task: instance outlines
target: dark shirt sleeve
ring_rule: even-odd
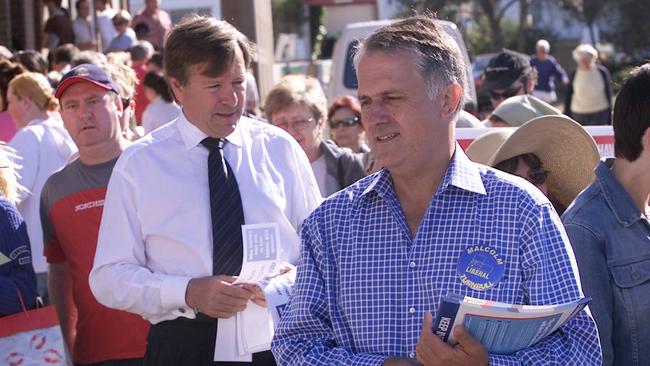
[[[612,81],[611,76],[608,70],[605,66],[601,65],[598,65],[598,68],[602,75],[604,80],[605,86],[605,90],[607,101],[611,112],[612,102],[612,97],[613,93],[612,88]]]
[[[564,113],[566,115],[569,117],[572,117],[571,104],[573,93],[573,83],[576,71],[577,70],[573,70],[569,76],[569,82],[567,86],[567,90],[565,98]]]
[[[554,72],[557,78],[561,81],[568,78],[566,71],[565,71],[556,59],[554,59],[552,60],[554,68]]]
[[[21,216],[13,205],[4,199],[0,199],[0,252],[11,261],[0,265],[0,316],[12,314],[20,311],[22,307],[18,295],[17,290],[21,292],[26,308],[32,309],[37,295],[36,278],[32,264],[31,249],[25,223]]]
[[[360,179],[366,176],[366,174],[362,159],[361,159],[360,155],[352,153],[353,152],[344,151],[340,157],[338,163],[339,176],[342,176],[342,182],[340,182],[341,188],[344,188],[351,185]]]

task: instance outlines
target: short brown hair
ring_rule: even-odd
[[[166,76],[174,78],[182,85],[186,84],[188,77],[188,69],[194,65],[206,64],[201,73],[208,76],[219,76],[233,63],[237,47],[241,49],[246,69],[250,66],[254,53],[254,47],[248,38],[227,22],[210,17],[193,14],[183,18],[178,25],[174,27],[167,40],[164,47],[164,64]]]
[[[128,11],[124,10],[120,10],[113,16],[112,21],[114,25],[116,25],[130,23],[132,19],[132,18]]]
[[[0,111],[2,112],[6,111],[8,107],[7,98],[7,94],[9,83],[17,76],[27,71],[21,64],[17,63],[7,60],[0,60],[0,89],[2,105],[1,104]]]
[[[287,75],[280,80],[272,89],[268,94],[265,101],[264,112],[268,120],[272,123],[273,114],[284,109],[292,106],[301,104],[307,106],[317,121],[326,115],[327,111],[327,101],[319,81],[313,77],[302,75]]]

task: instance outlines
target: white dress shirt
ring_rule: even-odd
[[[142,118],[142,123],[145,133],[148,133],[176,119],[181,113],[180,107],[175,102],[167,103],[159,96],[158,96],[148,104],[143,113]]]
[[[190,279],[212,275],[212,257],[213,247],[207,163],[208,150],[199,143],[207,136],[187,120],[182,112],[177,120],[144,137],[124,151],[117,162],[108,185],[94,265],[89,278],[92,291],[99,302],[109,307],[138,313],[153,324],[180,317],[194,318],[195,314],[185,301],[186,289]],[[274,126],[242,116],[234,133],[225,138],[224,155],[234,171],[240,190],[246,224],[277,222],[280,228],[281,246],[278,255],[283,260],[295,264],[299,256],[300,242],[298,231],[302,222],[320,203],[321,197],[306,155],[292,137]],[[250,361],[250,354],[242,360],[233,346],[236,317],[218,320],[217,349],[235,352],[221,361]],[[253,308],[250,303],[245,313]]]
[[[43,186],[50,175],[65,166],[71,156],[77,152],[77,148],[60,120],[54,116],[44,120],[40,119],[33,120],[26,126],[18,131],[9,144],[21,159],[17,162],[21,167],[18,171],[20,177],[18,182],[30,192],[20,197],[20,201],[17,207],[25,221],[31,246],[33,266],[36,273],[47,273],[47,264],[43,252],[43,241],[40,214],[40,197]]]
[[[80,45],[78,44],[83,44],[92,42],[95,40],[93,28],[91,23],[86,19],[81,18],[77,17],[73,22],[73,27],[75,44]]]
[[[102,44],[102,51],[106,52],[113,38],[117,36],[117,31],[111,19],[116,15],[116,11],[112,8],[108,8],[97,13],[97,26],[99,30],[101,38]]]

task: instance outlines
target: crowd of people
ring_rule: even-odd
[[[7,143],[0,146],[0,257],[0,313],[1,317],[48,302],[55,306],[71,359],[78,365],[459,365],[514,364],[647,365],[641,350],[650,345],[648,327],[650,178],[645,168],[650,161],[650,63],[632,70],[613,104],[610,78],[591,46],[579,45],[574,52],[577,69],[567,75],[551,55],[549,42],[539,41],[535,58],[505,49],[488,62],[480,92],[487,92],[495,109],[487,119],[470,125],[494,127],[463,150],[455,140],[456,127],[465,119],[465,65],[459,47],[429,15],[414,15],[378,29],[361,42],[353,60],[359,80],[358,97],[344,96],[328,102],[318,79],[301,75],[284,76],[261,102],[250,70],[256,48],[240,31],[225,21],[198,15],[185,16],[175,27],[154,0],[137,16],[111,9],[108,1],[95,0],[100,45],[88,24],[88,3],[84,0],[75,3],[79,17],[69,24],[60,1],[50,0],[46,42],[53,56],[49,64],[38,52],[20,51],[0,57],[0,138]],[[591,296],[590,306],[542,341],[510,355],[490,354],[464,327],[455,327],[456,347],[443,342],[431,330],[439,301],[448,292],[511,304],[556,305]],[[276,223],[279,231],[278,259],[297,275],[291,300],[274,332],[263,291],[254,285],[236,283],[243,261],[242,225]],[[471,256],[475,245],[489,246],[503,261],[491,283],[476,287],[461,281],[460,257]],[[601,159],[596,143],[582,125],[612,123],[615,135],[615,158]],[[239,315],[257,321],[247,332],[258,332],[263,346],[256,352],[241,351],[235,340],[243,327]],[[556,108],[555,78],[568,86],[565,114]]]

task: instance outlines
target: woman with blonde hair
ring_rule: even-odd
[[[22,310],[20,295],[27,309],[35,307],[37,294],[36,279],[32,264],[30,244],[24,221],[14,205],[17,201],[20,191],[24,190],[17,181],[15,169],[16,165],[9,156],[14,154],[11,148],[0,142],[0,317],[16,313]]]
[[[43,252],[43,245],[40,215],[40,196],[43,185],[52,173],[63,167],[77,150],[73,142],[58,116],[58,103],[47,80],[42,74],[28,72],[17,76],[9,84],[7,96],[8,110],[16,122],[19,131],[12,139],[9,144],[20,158],[19,183],[32,193],[20,195],[17,207],[25,220],[30,241],[32,246],[33,262],[37,276],[39,291],[47,302],[46,289],[46,280],[47,266]],[[89,119],[86,133],[93,133],[98,127]]]

